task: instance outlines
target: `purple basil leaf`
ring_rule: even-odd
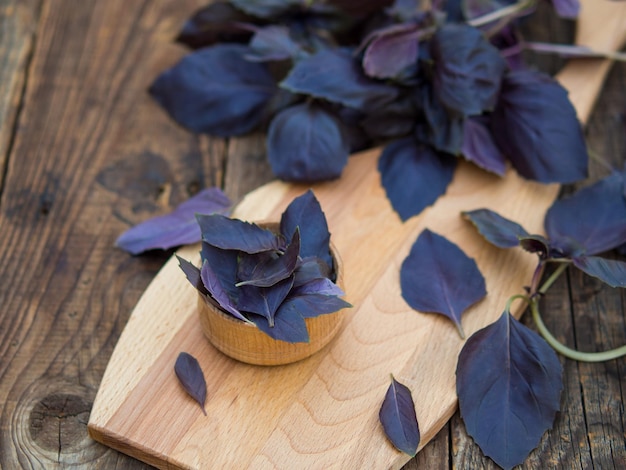
[[[219,188],[208,188],[203,190],[178,206],[169,214],[152,218],[131,228],[125,232],[116,240],[115,245],[134,255],[153,249],[168,249],[174,247],[198,242],[201,237],[195,216],[196,213],[208,214],[213,213],[227,213],[232,203]]]
[[[416,415],[414,402],[410,391],[406,386],[398,382],[392,376],[391,383],[386,394],[379,412],[379,419],[388,438],[396,448],[412,457],[416,455],[420,439],[420,433]]]
[[[300,251],[300,232],[298,228],[294,233],[290,243],[285,250],[284,254],[276,257],[262,258],[250,271],[245,273],[245,277],[241,277],[241,270],[239,270],[239,282],[235,285],[238,287],[244,286],[269,287],[291,276],[296,268]],[[256,255],[251,255],[253,259],[257,259]],[[260,253],[261,256],[266,253]]]
[[[294,273],[295,277],[294,284],[294,288],[302,286],[314,280],[317,280],[325,278],[330,278],[332,274],[331,269],[327,263],[318,257],[305,257],[297,267]]]
[[[437,31],[431,40],[431,52],[435,63],[434,74],[434,89],[441,102],[448,108],[463,115],[475,115],[494,108],[500,87],[501,79],[506,67],[506,63],[496,48],[488,42],[479,30],[468,25],[460,24],[446,24]]]
[[[262,228],[255,224],[235,219],[216,214],[212,215],[198,215],[197,220],[202,233],[202,240],[211,245],[224,250],[237,250],[251,254],[273,250],[280,250],[283,246],[283,238],[275,234],[270,230]]]
[[[242,29],[238,23],[246,23],[252,21],[252,18],[234,7],[229,2],[223,1],[218,1],[200,9],[193,14],[185,23],[176,40],[194,49],[208,46],[220,42],[247,42],[251,35],[249,31]]]
[[[309,95],[363,111],[378,109],[393,101],[398,95],[397,88],[374,80],[364,75],[359,64],[349,49],[326,49],[296,63],[280,86],[292,92]]]
[[[207,261],[219,279],[223,287],[232,299],[237,299],[238,291],[235,285],[237,281],[238,263],[239,251],[233,250],[224,250],[213,246],[205,242],[202,242],[201,257],[202,264]]]
[[[262,315],[250,314],[251,321],[262,331],[274,339],[285,341],[290,343],[309,342],[309,335],[305,320],[290,304],[282,303],[274,317],[274,325],[270,326],[268,319]]]
[[[185,352],[181,352],[177,358],[174,369],[175,373],[184,389],[200,406],[205,416],[207,415],[205,408],[205,404],[207,392],[206,383],[203,372],[196,358]]]
[[[456,371],[456,385],[461,415],[468,433],[480,447],[485,455],[491,458],[501,467],[509,469],[523,462],[532,449],[536,447],[545,431],[551,427],[559,407],[562,384],[562,367],[554,351],[539,335],[520,323],[505,311],[499,320],[474,334],[467,341],[460,354]]]
[[[461,213],[475,225],[478,230],[483,237],[492,244],[501,248],[511,248],[519,245],[519,239],[522,237],[528,237],[529,235],[523,227],[512,221],[501,216],[492,210],[486,209],[479,209]]]
[[[446,191],[447,186],[451,182],[456,164],[456,159],[448,155],[439,153],[430,147],[417,142],[411,137],[395,141],[385,147],[379,159],[378,169],[381,174],[382,184],[394,209],[398,213],[402,220],[406,220],[412,216],[420,213],[423,209],[432,204]]]
[[[386,14],[400,22],[406,22],[415,19],[422,9],[421,0],[395,0],[392,6],[386,9]]]
[[[527,69],[528,68],[524,60],[523,53],[524,49],[523,42],[518,29],[514,24],[509,24],[490,37],[490,41],[501,53],[505,58],[509,69],[514,71]]]
[[[292,296],[299,296],[309,294],[317,294],[329,296],[344,296],[345,294],[339,286],[327,278],[317,278],[293,288]]]
[[[465,119],[460,115],[446,109],[434,92],[432,86],[426,81],[418,90],[416,94],[416,98],[423,114],[424,119],[416,121],[415,132],[416,137],[422,142],[429,144],[436,149],[454,155],[459,155],[462,147],[464,135],[464,123]]]
[[[325,314],[329,314],[340,310],[344,308],[351,308],[351,304],[335,296],[314,293],[301,295],[289,296],[280,308],[293,309],[304,318],[313,318]]]
[[[598,279],[612,287],[626,287],[626,262],[615,260],[610,260],[595,256],[580,256],[572,259],[574,265],[585,273]]]
[[[497,146],[492,135],[490,127],[484,123],[485,119],[479,116],[474,116],[465,120],[463,128],[463,140],[461,148],[461,152],[465,158],[483,169],[501,176],[504,176],[506,169],[506,160]]]
[[[229,295],[227,291],[222,284],[218,276],[212,268],[208,261],[205,261],[202,266],[201,273],[201,277],[204,285],[213,299],[215,300],[224,311],[229,313],[234,317],[245,322],[249,321],[237,308],[233,300]]]
[[[293,277],[289,277],[269,287],[260,287],[249,285],[244,286],[240,288],[241,292],[237,302],[237,306],[239,310],[264,316],[267,319],[269,327],[274,327],[275,321],[274,319],[276,312],[287,296],[292,288],[294,280]]]
[[[365,51],[362,64],[366,74],[372,77],[384,79],[398,76],[408,67],[414,66],[418,57],[419,30],[415,23],[396,24],[376,31]]]
[[[269,19],[285,12],[294,7],[302,5],[302,0],[229,0],[234,6],[248,14],[261,18],[267,18]]]
[[[281,216],[280,227],[280,233],[287,239],[291,238],[299,227],[301,240],[300,247],[300,257],[304,259],[310,257],[317,257],[324,261],[328,266],[332,267],[333,263],[329,248],[330,238],[327,221],[324,213],[319,202],[312,191],[308,191],[294,199],[285,210]]]
[[[524,177],[545,183],[557,182],[568,183],[583,179],[587,176],[588,157],[583,133],[574,108],[568,98],[566,90],[553,79],[542,73],[531,71],[518,71],[507,74],[504,80],[499,101],[491,121],[494,139],[500,148],[508,157],[518,172]]]
[[[177,65],[161,74],[151,86],[150,91],[154,98],[178,123],[196,133],[207,133],[223,137],[245,134],[257,127],[264,116],[264,108],[276,91],[275,82],[265,64],[252,62],[244,58],[251,50],[246,46],[235,44],[220,44],[195,51],[184,57]]]
[[[275,175],[284,180],[304,182],[311,182],[338,178],[347,163],[350,150],[349,142],[341,121],[333,114],[314,103],[303,103],[284,109],[273,118],[268,131],[267,140],[267,151],[270,164]]]
[[[413,132],[418,114],[416,109],[410,98],[405,95],[401,95],[398,99],[391,103],[381,110],[364,117],[360,123],[368,136],[375,139],[383,139],[403,137]]]
[[[590,186],[581,189],[572,195],[556,201],[547,212],[544,221],[545,230],[552,244],[560,248],[566,254],[574,254],[566,248],[567,240],[571,238],[584,248],[586,254],[592,255],[610,250],[626,242],[626,200],[623,195],[624,178],[618,173],[614,173]]]
[[[254,34],[249,44],[251,51],[246,57],[249,61],[275,61],[296,58],[303,53],[302,49],[298,43],[291,38],[289,28],[282,25],[272,25],[263,27],[253,27]]]
[[[558,15],[563,18],[571,19],[575,19],[578,17],[580,10],[580,4],[579,0],[551,0],[551,2]]]
[[[462,337],[464,336],[461,325],[461,316],[467,309],[487,295],[485,281],[474,260],[468,257],[458,246],[441,236],[426,229],[419,236],[402,264],[400,272],[400,280],[403,298],[412,308],[425,313],[436,313],[444,315],[455,323]]]
[[[191,284],[195,288],[203,295],[207,295],[208,293],[207,289],[205,288],[201,278],[201,273],[200,269],[188,261],[176,255],[177,260],[178,259],[181,270],[185,273],[186,277]]]

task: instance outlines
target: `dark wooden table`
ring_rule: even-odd
[[[170,42],[186,17],[204,2],[199,0],[0,0],[0,468],[144,468],[148,466],[89,440],[86,426],[90,409],[111,353],[137,300],[171,252],[132,257],[112,246],[117,236],[129,226],[166,211],[204,187],[220,185],[234,200],[271,179],[260,136],[227,140],[191,135],[171,122],[144,92],[157,73],[177,61],[183,50]],[[626,468],[624,397],[625,359],[589,365],[563,359],[565,379],[561,413],[524,466],[530,468]],[[588,351],[606,350],[626,343],[624,293],[571,271],[559,281],[541,303],[548,324],[566,344]],[[591,164],[592,180],[608,173],[607,164],[620,168],[626,157],[626,63],[614,66],[587,131],[589,149],[599,159]],[[494,468],[468,436],[457,413],[435,438],[406,468]],[[552,20],[542,13],[542,21],[531,27],[538,36],[554,40],[571,39],[572,25]],[[555,71],[561,62],[542,59],[541,66]]]

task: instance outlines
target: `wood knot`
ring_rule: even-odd
[[[49,461],[57,464],[68,465],[96,460],[106,452],[106,448],[96,443],[88,437],[87,425],[95,391],[85,386],[53,378],[42,378],[31,386],[22,397],[16,411],[15,417],[17,434],[16,439],[21,452],[40,462]]]

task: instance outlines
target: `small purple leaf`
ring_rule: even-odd
[[[445,154],[439,153],[427,146],[419,143],[413,138],[404,138],[393,142],[386,146],[379,159],[378,168],[381,175],[382,184],[393,207],[403,221],[418,214],[424,209],[435,202],[439,196],[443,194],[451,181],[457,162],[455,158]]]
[[[229,313],[234,317],[245,322],[250,322],[236,307],[235,304],[222,284],[220,280],[207,261],[205,261],[202,266],[201,271],[201,277],[205,287],[213,298],[223,310]]]
[[[309,257],[316,257],[322,259],[328,266],[332,267],[333,263],[329,247],[330,239],[330,235],[326,218],[319,202],[312,191],[308,191],[294,199],[285,210],[281,216],[280,227],[280,232],[285,238],[290,239],[299,227],[301,243],[300,244],[300,256],[303,260]]]
[[[151,249],[168,249],[173,247],[195,243],[200,241],[201,235],[195,217],[196,213],[210,214],[215,213],[227,213],[232,203],[219,188],[206,188],[191,198],[177,206],[171,213],[150,219],[131,228],[125,232],[116,240],[115,245],[135,255]]]
[[[208,293],[207,289],[205,288],[201,278],[201,273],[200,269],[188,261],[176,255],[177,260],[178,259],[181,270],[185,273],[186,277],[191,284],[195,288],[203,295],[207,295]]]
[[[563,87],[550,77],[538,72],[522,70],[509,73],[505,76],[499,100],[491,120],[494,138],[499,147],[508,157],[519,174],[526,178],[545,183],[570,183],[583,179],[587,176],[588,157],[582,129],[573,106],[569,100],[567,92]]]
[[[275,339],[291,343],[309,343],[309,335],[306,324],[305,319],[294,309],[292,305],[283,303],[279,308],[274,317],[274,325],[270,326],[268,319],[262,315],[250,314],[250,318],[258,328],[269,336]]]
[[[585,273],[598,279],[612,287],[626,287],[626,262],[601,258],[596,256],[579,256],[572,259],[574,265]]]
[[[456,371],[456,385],[461,414],[468,433],[480,447],[485,455],[491,458],[501,467],[509,469],[523,462],[532,449],[536,447],[545,431],[551,427],[559,407],[562,384],[562,367],[554,351],[538,334],[521,324],[506,311],[499,320],[474,334],[467,341],[460,354]]]
[[[414,402],[410,390],[404,385],[397,381],[392,376],[390,385],[387,391],[379,412],[379,419],[388,438],[396,448],[412,457],[416,455],[420,439],[419,427],[416,415]]]
[[[505,175],[506,167],[506,160],[497,146],[493,138],[490,128],[484,123],[485,119],[480,116],[473,116],[465,120],[463,128],[463,140],[461,148],[461,152],[465,158],[480,167],[486,170],[501,176]]]
[[[283,239],[267,229],[262,228],[255,224],[215,214],[213,215],[198,215],[197,219],[202,233],[202,240],[207,243],[223,250],[237,250],[251,254],[273,250],[280,250],[283,246]]]
[[[275,319],[275,314],[291,290],[293,285],[293,277],[289,277],[269,287],[245,286],[240,288],[241,293],[238,298],[237,307],[239,310],[264,316],[268,321],[269,328],[274,327]]]
[[[416,64],[418,56],[419,32],[418,25],[414,23],[407,23],[403,24],[395,24],[389,27],[376,30],[375,33],[365,51],[363,59],[363,68],[368,76],[384,79],[399,76],[406,68]]]
[[[272,25],[263,27],[252,27],[254,34],[249,44],[251,50],[250,54],[246,55],[246,59],[253,61],[273,61],[297,58],[302,52],[300,45],[291,38],[289,28],[282,25]]]
[[[219,44],[195,51],[187,55],[175,66],[161,74],[150,87],[150,92],[156,101],[181,125],[196,133],[207,133],[223,137],[245,134],[257,127],[265,116],[265,107],[276,92],[277,88],[274,79],[265,64],[252,62],[244,58],[251,50],[246,46],[235,44]]]
[[[348,49],[326,49],[296,63],[280,86],[294,93],[300,93],[323,99],[349,107],[364,111],[380,108],[394,100],[398,94],[397,88],[374,80],[368,77],[363,73],[359,64]]]
[[[338,178],[347,163],[350,150],[349,142],[345,128],[341,121],[331,112],[314,103],[303,103],[286,108],[281,111],[272,119],[267,136],[267,149],[268,157],[273,173],[278,177],[287,181],[310,182],[334,179]]]
[[[558,200],[553,204],[547,212],[544,221],[545,230],[552,244],[560,248],[566,254],[573,254],[567,247],[569,239],[573,239],[584,248],[586,254],[592,255],[610,250],[626,242],[626,200],[623,195],[624,179],[620,173],[614,173],[590,186],[581,189],[572,195]]]
[[[475,225],[481,235],[492,244],[501,248],[511,248],[519,245],[519,239],[529,235],[523,227],[512,221],[501,216],[492,210],[486,209],[479,209],[461,213]]]
[[[427,313],[436,313],[444,315],[455,323],[462,337],[464,337],[461,325],[461,315],[471,306],[483,298],[486,294],[485,281],[474,260],[468,257],[458,246],[441,236],[426,229],[419,236],[411,249],[410,253],[401,265],[400,280],[403,298],[412,308]]]
[[[345,294],[339,286],[327,278],[317,278],[303,284],[293,289],[292,295],[296,296],[308,294],[317,294],[331,296],[344,296]]]
[[[177,377],[185,390],[200,406],[205,416],[207,415],[205,408],[205,404],[207,392],[206,381],[202,370],[196,358],[185,352],[181,352],[177,358],[174,369]]]
[[[253,268],[250,272],[246,272],[244,277],[241,276],[241,269],[239,275],[240,281],[235,285],[238,287],[249,285],[259,287],[270,287],[279,282],[291,276],[296,268],[300,251],[300,232],[298,228],[294,233],[291,242],[287,247],[283,255],[263,259],[257,264]]]

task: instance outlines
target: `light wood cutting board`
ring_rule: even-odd
[[[400,296],[399,267],[419,233],[425,228],[438,232],[463,248],[475,260],[486,279],[488,296],[465,314],[462,321],[467,336],[500,317],[508,297],[521,292],[530,281],[537,258],[519,249],[499,250],[485,242],[459,212],[487,207],[522,224],[530,233],[541,233],[544,213],[558,194],[558,185],[542,185],[524,181],[511,170],[502,179],[461,163],[445,196],[419,216],[402,224],[385,197],[376,168],[378,149],[352,157],[341,180],[313,186],[327,216],[332,238],[344,261],[346,297],[352,304],[337,338],[313,357],[287,366],[266,367],[246,365],[225,357],[204,339],[196,312],[196,291],[188,284],[174,257],[165,265],[136,306],[113,354],[98,393],[89,421],[89,434],[98,441],[160,468],[318,468],[322,469],[399,468],[410,459],[387,442],[378,420],[378,411],[392,374],[412,390],[424,446],[456,411],[455,372],[458,354],[463,344],[453,323],[437,315],[421,314],[410,309]],[[308,189],[304,186],[273,182],[249,194],[238,206],[234,216],[248,220],[277,219],[291,199]],[[570,90],[581,120],[585,122],[609,65],[598,60],[572,64],[558,79]],[[181,350],[197,357],[208,380],[207,417],[194,401],[185,394],[174,375],[174,361]],[[608,10],[600,23],[604,29],[610,20],[623,29],[625,8]],[[197,260],[199,246],[179,250],[181,257]]]

